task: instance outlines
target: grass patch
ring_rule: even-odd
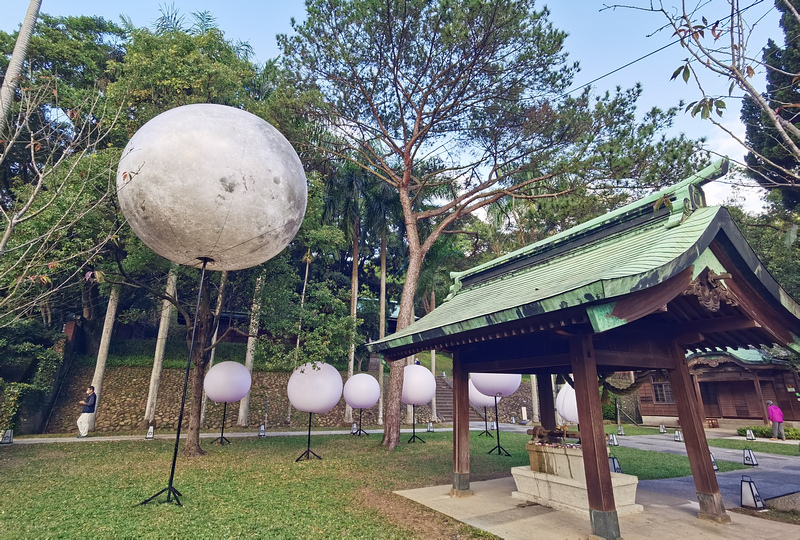
[[[174,486],[183,493],[183,507],[158,503],[140,507],[138,503],[167,486],[173,448],[172,441],[144,441],[57,443],[36,445],[10,445],[0,449],[0,477],[5,488],[0,490],[0,537],[31,538],[78,538],[90,531],[96,537],[201,538],[261,537],[278,539],[347,537],[352,538],[487,538],[487,534],[394,495],[391,491],[451,483],[452,474],[452,432],[419,433],[426,443],[405,444],[411,435],[402,433],[400,446],[389,454],[380,445],[380,435],[358,438],[349,435],[312,436],[312,449],[324,459],[297,463],[293,460],[306,449],[306,437],[236,438],[225,448],[203,443],[208,455],[193,459],[179,457]],[[470,434],[472,481],[477,481],[509,476],[510,467],[530,465],[525,447],[528,435],[504,432],[502,442],[512,457],[488,455],[496,440]],[[624,472],[648,479],[690,475],[687,457],[618,447],[611,450],[620,460]],[[721,471],[740,469],[745,466],[719,460]]]
[[[0,449],[0,477],[6,489],[0,490],[0,537],[35,538],[79,538],[89,529],[94,536],[132,538],[236,538],[240,537],[287,538],[485,538],[486,534],[392,494],[393,490],[450,483],[452,475],[452,433],[420,433],[426,443],[406,444],[409,435],[403,434],[399,448],[388,454],[380,445],[380,436],[357,438],[348,435],[312,437],[312,448],[323,460],[293,462],[305,449],[306,437],[232,439],[234,443],[223,448],[203,443],[208,455],[195,459],[179,458],[175,482],[184,506],[153,504],[142,507],[138,503],[167,486],[173,443],[167,440],[27,445],[12,445]],[[508,476],[510,467],[529,462],[524,447],[527,435],[504,434],[503,443],[515,456],[508,458],[485,454],[496,442],[473,436],[472,478],[478,480]]]
[[[439,377],[443,370],[448,378],[452,377],[452,358],[450,354],[437,351],[436,356],[436,370],[435,375]],[[422,365],[430,370],[431,366],[430,351],[423,351],[425,352],[420,352],[415,355]]]
[[[644,427],[634,426],[636,425],[620,424],[622,425],[626,435],[658,435],[660,431],[656,428]],[[604,429],[606,434],[617,434],[617,424],[605,424]]]
[[[623,473],[637,476],[641,480],[647,480],[688,476],[692,474],[687,456],[619,447],[609,447],[609,456],[614,456],[619,459],[621,467]],[[732,462],[716,460],[721,473],[725,472],[747,468],[744,464]]]
[[[767,442],[729,439],[722,439],[708,438],[708,445],[721,448],[742,450],[746,448],[753,450],[755,452],[794,456],[799,455],[798,446],[794,444],[787,444]]]

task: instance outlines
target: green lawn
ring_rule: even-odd
[[[783,455],[796,456],[800,453],[798,448],[798,444],[787,444],[767,442],[729,439],[722,439],[710,438],[708,441],[709,446],[731,449],[737,449],[741,450],[747,448],[759,453],[767,453]]]
[[[659,431],[657,428],[641,427],[633,425],[623,424],[622,425],[626,436],[639,435],[658,435]],[[606,434],[617,434],[617,424],[605,424],[604,429]]]
[[[452,378],[452,358],[449,354],[437,351],[436,356],[436,370],[435,375],[440,376],[443,370],[448,378]],[[431,370],[430,352],[428,351],[418,353],[415,355],[422,365]]]
[[[609,455],[618,458],[623,473],[634,475],[643,480],[688,476],[692,474],[687,456],[633,449],[619,446],[621,447],[609,447]],[[718,460],[716,460],[721,473],[746,468],[748,467],[740,463]]]
[[[246,537],[281,538],[482,538],[486,534],[392,494],[394,490],[451,483],[452,470],[452,433],[419,433],[427,443],[406,444],[410,435],[403,433],[400,446],[390,454],[382,450],[379,435],[357,438],[348,435],[312,437],[312,449],[324,458],[320,461],[293,462],[305,449],[306,437],[235,438],[230,446],[220,447],[204,443],[209,455],[193,459],[179,457],[174,486],[182,492],[183,507],[164,504],[137,505],[167,485],[173,445],[170,441],[89,442],[30,445],[16,444],[0,448],[0,538],[76,538],[88,535],[100,538],[219,538]],[[471,471],[473,481],[508,476],[510,467],[529,464],[525,445],[528,435],[504,432],[502,442],[513,457],[488,455],[496,440],[471,434]],[[620,460],[624,472],[646,478],[689,475],[690,471],[686,457],[616,447],[611,450]],[[720,462],[723,471],[744,466]]]

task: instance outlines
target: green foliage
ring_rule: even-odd
[[[767,189],[777,188],[787,208],[794,209],[800,201],[800,191],[797,186],[797,172],[800,158],[785,142],[779,133],[775,122],[757,105],[754,97],[745,93],[742,105],[741,118],[746,128],[746,145],[751,149],[745,157],[749,175]],[[784,35],[783,47],[771,38],[762,52],[762,59],[766,66],[767,89],[764,95],[774,113],[786,124],[783,128],[797,145],[797,137],[787,126],[797,129],[798,123],[796,108],[800,100],[797,82],[797,74],[800,70],[800,23],[797,19],[795,10],[800,9],[800,2],[787,0],[786,2],[776,2],[775,7],[781,14],[780,25]]]
[[[616,420],[616,406],[612,403],[610,404],[602,404],[602,411],[604,420]]]
[[[62,359],[61,351],[57,349],[54,336],[39,324],[31,320],[25,320],[0,328],[0,401],[0,430],[14,428],[15,418],[23,398],[34,399],[41,398],[51,390]]]
[[[737,428],[737,434],[744,437],[748,429],[752,430],[755,437],[760,438],[768,439],[772,438],[772,427],[768,425],[759,425],[757,426],[750,426]],[[784,426],[784,431],[787,439],[800,440],[800,429],[787,427]],[[791,455],[796,455],[797,451],[795,447],[792,447]]]
[[[768,196],[769,204],[763,214],[749,215],[736,207],[729,208],[740,229],[762,263],[766,266],[770,273],[787,292],[794,298],[800,298],[800,274],[797,270],[800,265],[800,246],[795,242],[786,242],[787,236],[796,225],[800,223],[800,217],[794,212],[787,210],[778,192],[773,192]]]
[[[156,33],[143,29],[134,30],[127,44],[127,51],[123,60],[110,64],[110,71],[116,80],[109,87],[109,96],[116,102],[123,104],[127,112],[126,134],[119,134],[123,138],[131,135],[143,124],[161,112],[177,106],[198,103],[214,103],[246,108],[251,103],[244,84],[256,77],[256,67],[240,55],[234,44],[226,39],[220,29],[210,28],[201,33],[191,34],[179,29],[171,29]]]

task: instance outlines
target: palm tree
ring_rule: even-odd
[[[402,210],[397,192],[384,182],[375,182],[369,186],[365,193],[365,220],[366,230],[372,234],[380,236],[380,284],[379,307],[379,338],[384,338],[386,327],[386,313],[387,301],[386,297],[387,253],[387,240],[392,224],[402,223]],[[378,424],[383,425],[383,399],[384,395],[383,388],[384,383],[383,370],[383,365],[381,361],[379,370],[380,400],[378,414]]]
[[[15,91],[18,85],[24,60],[27,55],[27,50],[38,16],[41,5],[41,0],[31,0],[24,20],[21,26],[15,45],[0,91],[0,134],[5,131],[7,119],[14,96]]]
[[[358,289],[359,283],[358,275],[359,263],[359,243],[361,239],[361,217],[366,173],[363,169],[353,165],[346,164],[326,182],[325,203],[323,214],[323,220],[329,223],[337,223],[344,234],[347,241],[352,243],[351,291],[350,315],[355,322],[357,315]],[[351,336],[348,358],[348,379],[353,376],[355,351],[355,333],[356,329],[355,324]],[[345,415],[345,422],[352,423],[352,408],[346,404]]]

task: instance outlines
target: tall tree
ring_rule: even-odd
[[[800,182],[800,126],[796,114],[800,101],[796,83],[800,70],[797,41],[800,24],[800,4],[795,0],[775,0],[775,5],[782,13],[781,24],[785,37],[785,47],[781,48],[771,40],[761,55],[752,33],[764,16],[756,10],[762,2],[743,3],[738,0],[728,0],[724,4],[715,2],[681,2],[678,8],[658,2],[651,2],[649,7],[613,5],[603,9],[625,7],[657,13],[666,21],[671,40],[677,35],[688,57],[672,74],[672,78],[696,85],[700,98],[687,105],[686,111],[711,122],[739,143],[747,152],[746,163],[752,176],[765,188],[786,187],[787,203],[796,204],[800,199],[796,189]],[[742,119],[748,127],[746,138],[739,135],[722,118],[734,89],[744,93]],[[728,96],[720,95],[709,89],[707,74],[714,82],[720,78],[729,82]],[[768,87],[764,94],[758,89],[756,73],[766,71]]]
[[[566,34],[554,29],[547,19],[547,10],[535,11],[533,0],[505,0],[461,3],[448,0],[308,0],[306,21],[294,25],[296,37],[280,36],[286,64],[300,82],[315,87],[324,98],[324,107],[309,107],[308,114],[328,126],[337,138],[323,149],[340,159],[358,164],[397,190],[402,209],[409,258],[397,321],[398,331],[411,323],[417,282],[424,258],[438,238],[460,218],[523,189],[559,175],[572,174],[585,181],[609,175],[591,155],[608,133],[608,124],[594,123],[592,99],[586,94],[577,99],[561,98],[578,66],[568,64],[562,47]],[[383,444],[391,449],[399,443],[400,403],[404,362],[391,363]],[[447,198],[429,199],[433,191],[447,190]],[[419,201],[434,201],[423,207]]]
[[[785,206],[792,210],[800,201],[800,186],[796,180],[800,177],[800,156],[782,141],[781,135],[754,98],[746,94],[743,101],[741,116],[746,128],[746,143],[750,149],[745,158],[751,176],[767,189],[780,188]],[[800,71],[800,20],[796,17],[800,2],[784,0],[776,2],[776,7],[782,14],[780,25],[784,34],[784,43],[782,47],[770,38],[762,54],[762,64],[769,67],[766,72],[767,87],[763,96],[780,121],[798,126],[797,108],[800,104],[800,90],[797,84],[797,77]],[[791,139],[800,143],[800,136]],[[792,171],[789,176],[784,171]]]
[[[31,0],[20,30],[18,34],[11,60],[4,74],[3,80],[0,86],[0,137],[4,136],[7,123],[7,118],[10,111],[15,91],[18,86],[24,60],[27,55],[27,50],[35,25],[41,5],[41,0]]]

